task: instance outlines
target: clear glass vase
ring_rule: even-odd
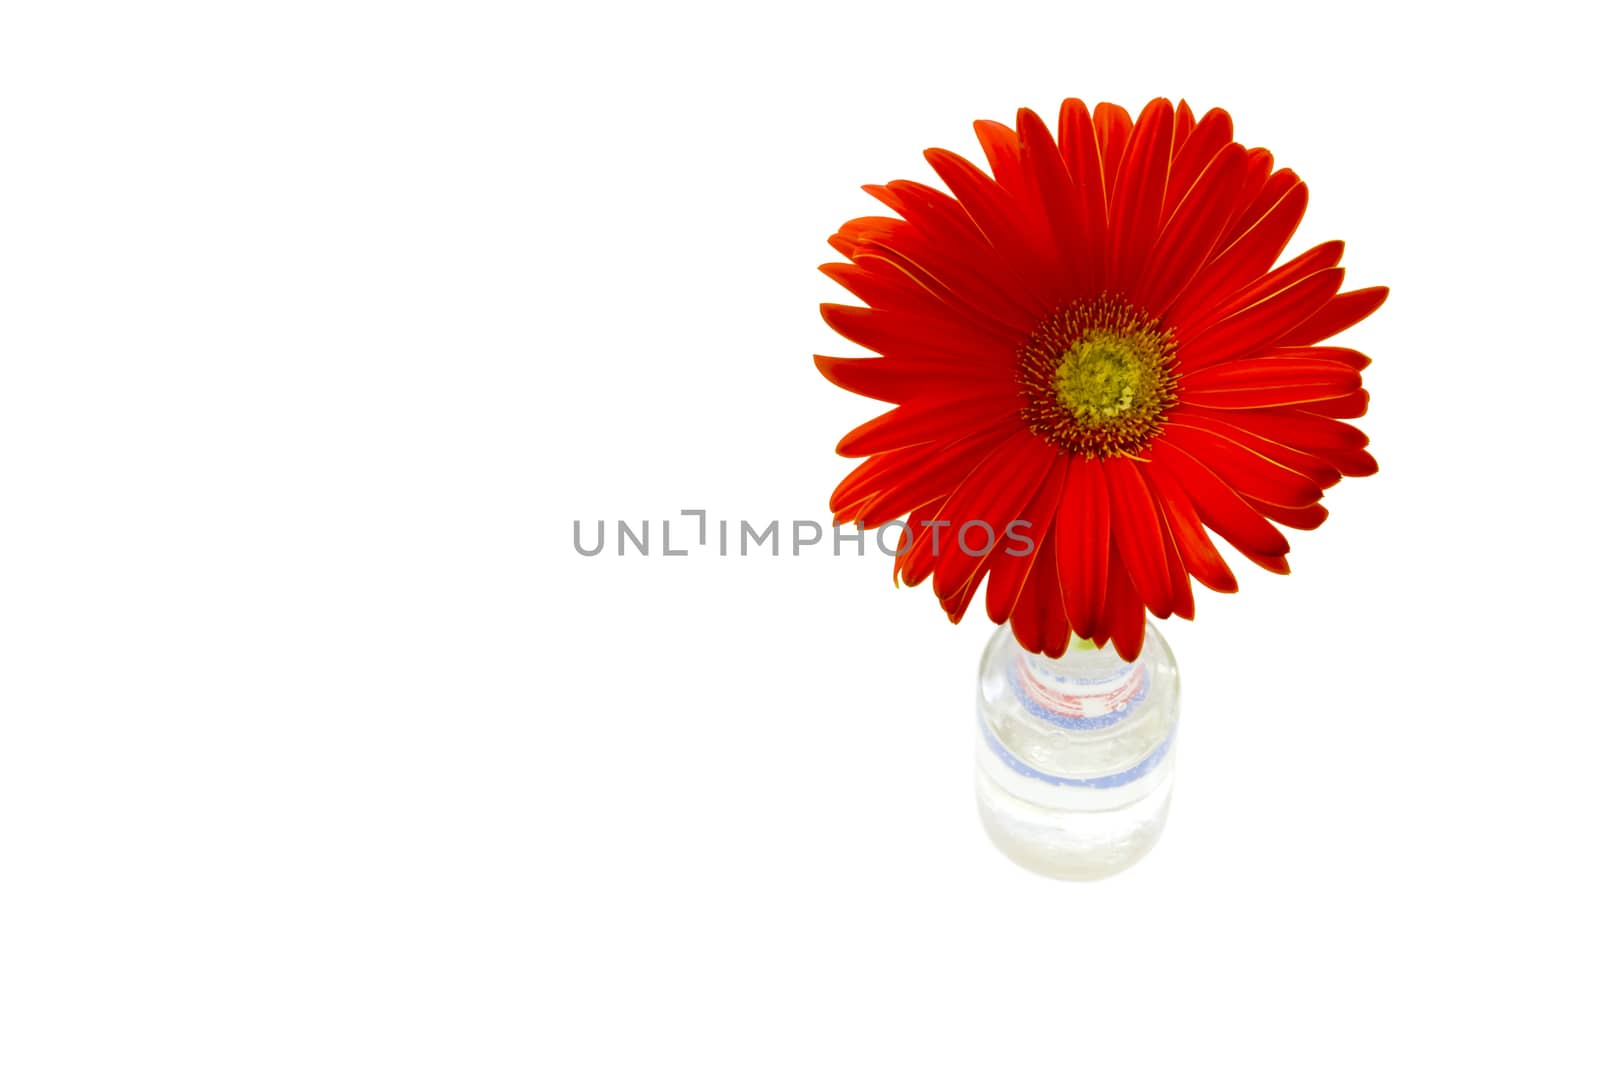
[[[1076,638],[1063,657],[1052,658],[1025,651],[1003,625],[987,645],[980,664],[976,788],[979,813],[987,834],[1004,854],[1027,869],[1050,877],[1078,880],[1099,879],[1126,869],[1151,850],[1165,825],[1172,790],[1179,705],[1179,677],[1173,654],[1156,628],[1148,623],[1143,649],[1136,662],[1125,662],[1108,643],[1102,650]]]

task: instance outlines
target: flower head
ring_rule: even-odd
[[[1345,421],[1366,411],[1361,353],[1320,343],[1373,312],[1388,294],[1382,286],[1343,292],[1342,242],[1327,242],[1275,267],[1306,209],[1306,185],[1264,151],[1235,143],[1229,114],[1216,108],[1197,121],[1186,104],[1155,100],[1134,120],[1120,107],[1068,99],[1053,134],[1032,110],[1019,111],[1016,129],[984,120],[975,127],[992,175],[951,152],[932,148],[925,156],[951,194],[908,180],[865,188],[898,216],[852,219],[829,242],[849,261],[821,268],[866,306],[822,305],[825,321],[879,358],[815,357],[821,373],[840,387],[896,406],[843,437],[838,453],[863,459],[831,496],[835,521],[875,526],[906,518],[894,576],[914,586],[928,578],[952,622],[960,620],[984,584],[986,612],[1031,650],[1060,656],[1074,633],[1134,659],[1142,645],[1145,615],[1194,617],[1190,577],[1217,591],[1235,592],[1238,584],[1207,530],[1267,570],[1287,574],[1288,542],[1278,527],[1312,530],[1326,518],[1321,494],[1341,478],[1374,473],[1365,435]],[[968,525],[981,526],[986,536],[956,537]]]

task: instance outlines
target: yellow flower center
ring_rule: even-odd
[[[1138,453],[1158,432],[1175,397],[1171,334],[1121,299],[1104,294],[1096,299],[1065,307],[1040,324],[1019,349],[1018,380],[1022,388],[1024,422],[1033,431],[1068,451],[1100,458]]]
[[[1055,383],[1058,399],[1062,406],[1079,420],[1098,424],[1118,417],[1132,408],[1135,398],[1148,394],[1143,385],[1148,365],[1129,338],[1104,330],[1095,330],[1088,333],[1064,354],[1055,372]]]

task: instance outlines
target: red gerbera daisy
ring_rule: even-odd
[[[1019,111],[1016,129],[983,120],[975,128],[994,177],[952,152],[932,148],[925,157],[954,196],[909,180],[865,188],[899,216],[852,219],[829,242],[850,261],[821,268],[868,306],[822,305],[823,318],[841,335],[881,354],[881,359],[815,358],[824,376],[841,387],[897,406],[844,436],[837,452],[865,459],[837,487],[830,502],[837,522],[878,526],[908,515],[894,574],[913,586],[928,578],[951,620],[960,621],[987,575],[986,608],[1028,649],[1061,656],[1073,632],[1133,659],[1143,643],[1144,615],[1194,617],[1190,576],[1220,592],[1238,588],[1206,528],[1267,570],[1286,574],[1288,543],[1277,526],[1314,529],[1328,514],[1317,501],[1342,476],[1374,473],[1366,435],[1343,420],[1365,413],[1361,353],[1319,343],[1372,313],[1388,294],[1382,287],[1340,292],[1342,242],[1326,242],[1275,268],[1307,205],[1306,185],[1264,151],[1235,143],[1229,114],[1213,109],[1197,122],[1186,104],[1152,100],[1135,123],[1120,106],[1064,101],[1055,136],[1032,110]],[[955,536],[972,522],[1023,537]]]

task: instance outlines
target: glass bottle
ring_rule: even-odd
[[[1108,643],[1103,649],[1075,638],[1063,657],[1052,658],[1025,651],[1005,625],[990,640],[980,662],[976,790],[980,818],[990,838],[1003,853],[1025,868],[1050,877],[1078,880],[1104,878],[1130,866],[1152,849],[1165,825],[1172,790],[1179,705],[1179,677],[1174,657],[1161,634],[1149,622],[1141,655],[1129,664]]]

